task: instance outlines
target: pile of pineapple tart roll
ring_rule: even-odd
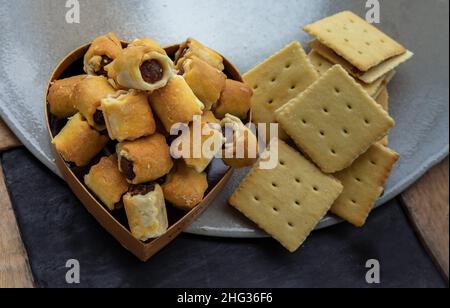
[[[173,124],[183,123],[192,126],[194,116],[201,116],[201,125],[215,127],[209,136],[202,136],[202,140],[211,137],[219,139],[221,146],[215,150],[217,154],[255,137],[242,122],[247,119],[253,90],[243,83],[228,79],[224,71],[223,57],[192,38],[181,44],[173,60],[157,42],[149,38],[136,39],[124,48],[115,34],[111,33],[94,39],[84,57],[84,70],[86,74],[52,82],[47,97],[50,114],[57,119],[68,121],[53,140],[54,145],[65,161],[72,166],[89,168],[89,172],[84,175],[85,186],[112,212],[124,207],[131,233],[139,240],[146,241],[161,236],[169,228],[166,206],[172,206],[185,211],[190,211],[202,201],[208,188],[206,169],[216,155],[198,158],[184,157],[173,160],[170,149],[174,136],[169,135]],[[231,158],[223,160],[227,165],[237,168],[253,165],[257,159],[244,159]],[[227,123],[233,123],[238,127],[235,138],[229,144],[220,129]],[[115,145],[115,153],[106,150],[108,144]]]

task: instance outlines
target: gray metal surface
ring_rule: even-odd
[[[55,65],[70,51],[100,34],[113,31],[125,40],[141,36],[151,36],[166,45],[182,41],[188,36],[192,36],[224,54],[244,72],[293,40],[300,40],[305,46],[310,38],[300,29],[306,24],[342,10],[350,9],[364,17],[365,1],[357,0],[332,1],[328,0],[245,0],[130,1],[118,0],[79,0],[81,7],[81,24],[67,24],[65,2],[52,0],[14,1],[0,0],[0,115],[34,155],[56,173],[45,125],[43,105],[46,84]],[[448,33],[449,4],[448,0],[401,0],[381,1],[381,23],[379,27],[408,47],[416,54],[413,60],[402,66],[390,86],[391,112],[398,123],[391,136],[391,147],[402,155],[402,159],[387,185],[385,194],[378,203],[379,206],[397,195],[430,168],[448,155],[449,127],[449,109],[448,105],[449,89],[449,64]],[[256,237],[265,235],[227,205],[226,200],[245,172],[239,171],[213,205],[188,231],[192,233],[217,236],[242,237]],[[333,217],[326,217],[319,227],[325,227],[338,222]]]

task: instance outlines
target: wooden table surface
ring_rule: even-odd
[[[0,160],[0,288],[30,288],[34,286],[33,279],[29,265],[27,254],[24,248],[13,210],[11,204],[4,180],[2,165]],[[19,146],[19,142],[0,119],[0,152]]]
[[[418,182],[401,195],[404,206],[419,237],[435,263],[448,282],[449,266],[449,158],[431,170]],[[28,257],[21,240],[20,234],[4,181],[2,169],[0,162],[0,288],[15,287],[33,287],[34,283],[28,262]],[[19,142],[0,119],[0,152],[20,146]]]
[[[449,276],[449,159],[447,158],[442,162],[431,170],[420,180],[413,186],[401,195],[402,200],[411,222],[423,244],[428,251],[436,265],[448,282]]]

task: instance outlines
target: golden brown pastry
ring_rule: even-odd
[[[163,124],[168,133],[174,124],[183,123],[187,124],[193,121],[193,117],[196,115],[201,115],[204,108],[204,106],[194,94],[191,89],[182,76],[174,75],[164,88],[157,90],[149,94],[149,100],[153,109]]]
[[[59,80],[52,82],[48,93],[47,100],[49,104],[51,114],[60,119],[70,117],[74,115],[78,112],[73,96],[74,90],[77,83],[84,79],[88,75],[81,75]]]
[[[144,184],[131,188],[129,193],[126,194],[123,199],[125,209],[132,235],[137,239],[144,242],[150,239],[156,238],[164,234],[168,228],[168,221],[166,207],[163,192],[160,186],[156,184]]]
[[[214,113],[211,111],[205,111],[202,116],[202,123],[220,124],[221,121],[215,117]]]
[[[118,170],[118,164],[117,155],[114,154],[108,157],[103,157],[98,164],[92,167],[87,175],[85,175],[84,180],[86,185],[106,206],[111,211],[119,207],[118,205],[121,201],[122,197],[128,190],[129,186],[123,174]]]
[[[169,80],[174,74],[174,66],[172,61],[167,55],[165,51],[156,44],[150,44],[149,39],[144,40],[139,40],[127,48],[109,65],[105,69],[108,73],[111,82],[116,88],[127,89],[135,89],[145,91],[153,91],[161,88],[165,86]]]
[[[147,94],[143,92],[138,92],[134,90],[129,91],[120,91],[113,95],[102,100],[101,106],[110,138],[121,142],[125,140],[134,140],[144,136],[155,134],[156,126],[152,111],[148,101]]]
[[[113,33],[109,33],[99,37],[94,40],[86,53],[84,57],[84,71],[90,75],[107,76],[107,73],[104,68],[106,66],[119,56],[122,51],[122,46],[120,41],[117,36]]]
[[[222,149],[222,147],[225,141],[220,127],[217,123],[215,128],[213,123],[206,123],[201,121],[197,123],[196,122],[189,124],[189,133],[181,136],[175,140],[172,146],[177,147],[179,153],[188,167],[195,169],[199,173],[203,172]]]
[[[162,54],[166,54],[165,50],[162,48],[158,42],[150,38],[146,38],[140,38],[135,40],[128,45],[128,47],[132,47],[141,46],[145,47],[149,50],[157,51],[158,52]]]
[[[243,83],[228,79],[227,78],[225,86],[221,94],[221,96],[218,102],[214,108],[214,112],[217,117],[221,119],[225,117],[226,114],[231,114],[243,120],[247,119],[249,111],[251,107],[251,99],[253,95],[252,89]]]
[[[105,122],[103,114],[99,108],[101,105],[101,100],[116,93],[115,89],[111,87],[106,78],[102,76],[88,76],[78,83],[75,87],[73,97],[75,103],[78,110],[88,122],[91,126],[100,131],[105,130]]]
[[[223,158],[222,158],[226,165],[235,168],[242,168],[254,165],[257,161],[259,150],[258,140],[251,130],[244,125],[240,119],[228,113],[221,122],[223,128],[227,130],[233,128],[234,132],[232,133],[233,137],[230,141],[227,132],[225,133],[227,140],[223,154]]]
[[[187,59],[191,59],[195,56],[221,71],[224,71],[223,57],[216,52],[206,47],[199,42],[192,38],[189,38],[187,41],[180,45],[179,50],[177,51],[175,56],[177,69],[181,69],[184,63]]]
[[[119,166],[119,170],[124,174],[128,182],[135,185],[153,181],[158,179],[169,173],[173,166],[172,160],[170,156],[170,150],[163,135],[157,133],[151,136],[142,138],[134,141],[128,141],[122,142],[117,145],[117,150]]]
[[[198,173],[193,169],[186,166],[183,161],[178,161],[171,173],[167,177],[166,182],[162,187],[166,200],[168,201],[176,207],[182,210],[190,211],[203,200],[205,193],[208,188],[207,176],[206,173]]]
[[[188,84],[191,88],[196,96],[202,101],[205,106],[205,110],[211,110],[212,106],[217,102],[225,85],[226,75],[202,60],[195,56],[184,61],[182,70],[183,76]]]
[[[72,117],[58,135],[52,141],[58,151],[62,156],[66,162],[71,162],[80,167],[88,165],[91,160],[105,147],[108,141],[107,137],[102,135],[90,127],[86,120],[82,117],[80,113],[78,113]]]

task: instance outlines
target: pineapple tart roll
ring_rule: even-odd
[[[149,94],[149,99],[152,108],[163,124],[169,134],[173,125],[181,123],[187,124],[193,121],[193,117],[196,115],[202,115],[204,107],[203,103],[197,98],[182,76],[175,75],[168,83],[165,87],[155,91]]]
[[[108,209],[112,211],[120,207],[122,197],[128,190],[129,186],[123,174],[119,170],[117,156],[115,154],[108,157],[103,157],[98,164],[92,167],[89,172],[84,178],[85,183],[90,190],[103,202]]]
[[[163,135],[157,133],[148,137],[144,137],[134,141],[125,141],[118,144],[116,149],[118,157],[119,169],[125,176],[128,182],[135,185],[154,181],[164,176],[169,173],[173,166],[173,162],[170,154],[170,150]]]
[[[123,198],[124,205],[126,214],[132,235],[137,239],[144,242],[148,240],[162,236],[167,230],[169,225],[164,196],[161,187],[157,184],[149,183],[151,184],[144,184],[131,187],[130,190]]]
[[[192,59],[194,56],[204,61],[213,67],[221,71],[224,71],[223,57],[216,52],[211,49],[206,47],[199,42],[192,38],[189,38],[188,40],[180,45],[179,49],[176,53],[175,57],[176,65],[177,69],[182,69],[184,62],[188,59]]]
[[[233,80],[227,79],[223,90],[217,104],[213,107],[215,115],[222,120],[226,114],[231,114],[243,120],[247,119],[249,111],[251,107],[251,99],[253,95],[253,90],[243,83]]]
[[[189,125],[190,134],[183,135],[175,141],[176,143],[172,145],[177,147],[178,151],[183,159],[187,166],[193,168],[199,173],[203,172],[222,149],[225,139],[222,134],[219,124],[202,122],[197,123],[195,122]],[[199,126],[195,130],[194,128],[195,124]],[[197,137],[195,131],[198,130]]]
[[[111,81],[115,88],[122,89],[133,89],[145,91],[154,91],[163,87],[167,84],[169,80],[174,74],[174,66],[172,61],[167,55],[165,51],[157,43],[150,39],[141,39],[134,42],[128,47],[109,65],[105,68]]]
[[[117,36],[113,33],[109,33],[95,39],[90,46],[84,57],[84,70],[87,74],[92,75],[103,76],[107,76],[107,73],[104,68],[119,56],[122,50],[122,46],[120,41]]]
[[[116,93],[115,89],[111,87],[106,78],[102,76],[88,76],[77,84],[74,89],[73,98],[76,106],[78,110],[92,127],[100,131],[106,129],[104,116],[101,110],[101,100]]]
[[[189,167],[182,161],[178,161],[173,169],[167,177],[165,183],[162,187],[166,200],[168,201],[176,207],[182,210],[189,211],[196,207],[203,199],[208,187],[207,177],[206,173],[199,173],[195,170]]]
[[[226,75],[217,69],[209,65],[205,62],[197,57],[193,57],[184,61],[180,74],[182,74],[186,81],[193,91],[196,96],[200,99],[205,106],[205,110],[211,110],[212,106],[218,101],[222,91],[225,86]]]
[[[109,139],[105,136],[101,135],[98,131],[94,130],[82,116],[80,113],[78,113],[72,117],[56,137],[52,141],[58,151],[66,162],[74,163],[76,166],[81,167],[88,165],[91,160],[105,147]]]
[[[48,94],[47,99],[50,109],[51,114],[55,116],[56,118],[61,119],[67,118],[75,115],[78,111],[76,107],[76,102],[75,102],[73,93],[76,85],[88,75],[81,75],[55,81],[51,83]]]
[[[128,91],[119,91],[115,94],[103,99],[101,103],[101,109],[104,115],[105,120],[108,133],[111,139],[121,142],[127,140],[135,140],[141,137],[148,136],[154,134],[156,130],[155,120],[145,92],[138,92],[134,90]]]

